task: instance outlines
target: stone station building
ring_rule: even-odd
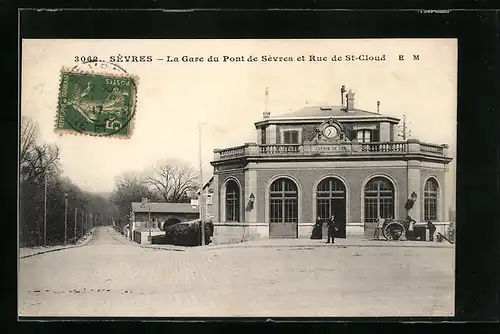
[[[451,160],[447,153],[448,145],[425,143],[416,139],[400,140],[396,133],[400,119],[354,108],[354,94],[350,90],[346,95],[346,105],[336,106],[307,106],[297,111],[275,116],[266,111],[262,119],[254,123],[256,131],[256,141],[233,147],[214,150],[214,159],[211,163],[214,168],[212,204],[216,236],[222,229],[240,239],[273,238],[309,238],[318,216],[324,220],[334,214],[339,228],[337,237],[345,238],[351,235],[363,235],[368,224],[375,224],[379,216],[385,218],[405,219],[405,204],[413,192],[417,199],[409,215],[418,222],[432,221],[438,224],[448,221],[448,209],[445,203],[446,174]]]

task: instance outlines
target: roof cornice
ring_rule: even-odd
[[[343,116],[325,116],[317,117],[319,116],[309,117],[285,117],[264,119],[254,123],[255,127],[268,124],[299,123],[305,124],[309,123],[313,123],[322,122],[326,120],[333,119],[339,121],[340,123],[351,122],[382,122],[399,123],[400,119],[394,117],[386,116],[378,116],[374,115],[360,116],[347,115]]]

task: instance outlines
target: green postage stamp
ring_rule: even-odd
[[[128,138],[132,135],[135,112],[137,84],[137,77],[124,73],[97,73],[67,70],[63,69],[61,73],[61,80],[59,88],[59,100],[56,119],[55,130],[59,133],[84,134],[94,136],[105,136],[121,138]]]

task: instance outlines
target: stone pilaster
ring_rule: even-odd
[[[256,199],[257,193],[257,170],[247,169],[245,172],[245,181],[243,198],[244,202],[245,217],[244,222],[248,224],[257,223],[257,197]],[[255,200],[253,204],[253,208],[250,210],[246,210],[250,199],[250,194],[254,194]]]
[[[447,191],[447,177],[448,177],[446,169],[447,166],[445,166],[445,171],[444,171],[442,180],[440,180],[441,186],[438,195],[439,195],[438,200],[440,200],[439,206],[438,209],[440,212],[438,212],[438,220],[448,222],[449,220],[449,206],[447,195],[446,197]]]
[[[213,185],[214,193],[213,191],[212,200],[212,206],[213,210],[214,222],[220,222],[220,195],[221,197],[220,191],[219,180],[219,176],[218,174],[214,174]]]
[[[390,123],[386,122],[383,122],[379,124],[381,125],[380,126],[379,141],[382,142],[387,142],[391,141],[390,136]]]
[[[267,144],[276,144],[277,142],[276,137],[277,139],[276,126],[275,124],[272,124],[268,126],[266,130],[267,131],[266,135],[267,139]]]
[[[256,136],[256,143],[259,145],[263,144],[262,143],[262,133],[261,135],[262,130],[259,128],[258,130],[257,128],[255,132]]]
[[[417,193],[417,198],[412,209],[410,210],[409,215],[417,222],[421,221],[422,214],[421,209],[423,206],[423,195],[421,192],[421,179],[420,162],[416,160],[409,160],[408,163],[408,178],[407,182],[408,182],[407,196],[406,200],[411,198],[410,197],[413,192]]]

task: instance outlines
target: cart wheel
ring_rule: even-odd
[[[388,240],[392,240],[390,241],[396,240],[400,240],[400,238],[404,235],[405,231],[404,227],[401,223],[397,222],[390,222],[384,229],[384,237]]]

